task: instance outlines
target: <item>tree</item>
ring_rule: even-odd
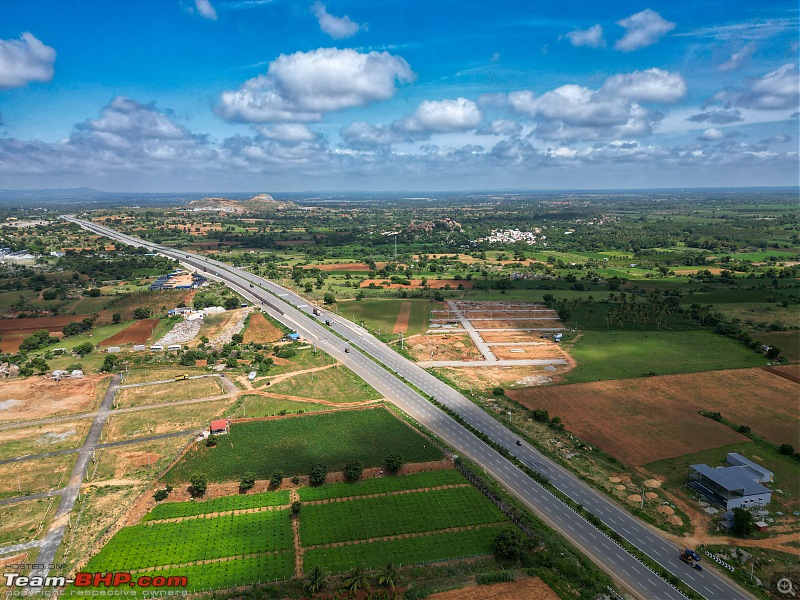
[[[399,578],[399,574],[397,569],[393,562],[390,562],[382,569],[378,579],[378,584],[381,586],[388,587],[394,590]]]
[[[151,308],[147,307],[139,307],[133,310],[133,318],[138,320],[145,319],[149,318],[151,316],[152,312]]]
[[[504,395],[505,391],[503,388],[498,386],[493,388],[492,393],[495,396],[500,396]]]
[[[326,588],[329,582],[329,575],[319,565],[315,565],[307,574],[303,582],[303,589],[312,596]]]
[[[494,554],[498,559],[513,562],[521,558],[528,548],[529,542],[519,530],[509,528],[505,528],[495,539],[493,544]]]
[[[239,300],[236,297],[232,296],[227,298],[226,298],[223,305],[226,310],[232,310],[238,308],[240,304]]]
[[[73,348],[73,352],[81,357],[85,356],[93,351],[94,347],[92,343],[87,341],[78,345]]]
[[[388,471],[395,473],[400,470],[404,463],[404,460],[401,454],[396,453],[388,455],[385,459],[385,465]]]
[[[734,517],[733,531],[737,534],[744,537],[751,535],[755,528],[754,518],[751,512],[745,509],[737,507],[733,509]]]
[[[363,472],[363,465],[361,461],[357,460],[352,460],[345,465],[344,473],[346,478],[350,481],[357,481],[361,476]]]
[[[312,485],[319,485],[324,483],[327,473],[328,467],[323,464],[319,463],[312,466],[309,480]]]
[[[793,444],[785,443],[780,445],[779,449],[779,453],[783,455],[790,456],[794,454],[795,450]]]
[[[293,501],[290,508],[292,516],[296,516],[300,513],[302,506],[302,505],[301,501]]]
[[[771,360],[775,360],[779,358],[781,354],[781,350],[778,348],[774,346],[772,346],[767,350],[766,354],[767,358]]]
[[[233,334],[231,338],[231,342],[235,344],[240,344],[243,342],[244,338],[243,334],[239,333],[235,333],[237,334]]]
[[[117,370],[120,361],[119,357],[114,354],[106,354],[103,362],[100,368],[100,372],[104,372],[109,373],[113,371]]]
[[[216,447],[218,443],[218,438],[215,434],[210,434],[206,440],[206,447]]]
[[[120,323],[121,319],[121,314],[119,313],[114,313],[112,316],[112,323],[115,324]]]
[[[189,480],[192,488],[192,496],[202,496],[205,492],[207,488],[208,482],[208,477],[203,473],[195,473],[190,476]]]
[[[281,471],[276,471],[271,475],[270,480],[270,485],[275,488],[279,487],[282,483],[285,474]]]
[[[256,480],[256,475],[252,472],[246,472],[242,477],[240,481],[240,489],[247,490],[253,488],[255,484]]]
[[[360,566],[356,566],[349,572],[347,574],[343,580],[343,584],[346,590],[355,596],[359,590],[366,588],[370,585],[364,568]]]
[[[238,368],[239,365],[237,359],[233,357],[229,357],[226,361],[225,365],[227,369],[228,368]]]
[[[336,303],[336,300],[334,294],[330,292],[328,292],[324,294],[323,300],[324,304],[328,305]]]
[[[154,493],[153,497],[156,502],[159,502],[167,498],[168,494],[167,490],[165,489],[159,489]]]

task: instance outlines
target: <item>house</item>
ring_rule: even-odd
[[[111,346],[107,348],[106,352],[109,353],[117,353],[121,352],[121,348],[118,346]]]
[[[150,350],[156,352],[162,351],[164,350],[164,346],[162,345],[152,345],[151,347],[150,345]]]
[[[228,426],[228,421],[225,419],[219,419],[211,421],[209,429],[212,435],[223,435],[229,433]]]
[[[133,346],[132,350],[137,352],[146,350],[146,346],[143,344],[137,344]]]
[[[179,344],[172,344],[167,347],[168,352],[169,351],[180,351],[181,349],[181,345]]]
[[[299,334],[297,333],[290,333],[285,337],[289,340],[293,342],[299,341],[301,338]]]
[[[759,483],[752,471],[743,466],[719,467],[713,468],[703,464],[690,465],[688,476],[688,485],[712,502],[721,506],[729,511],[737,507],[746,508],[767,505],[771,499],[771,490]]]
[[[772,482],[773,480],[773,472],[756,463],[753,462],[737,453],[733,452],[727,454],[726,462],[733,466],[741,466],[751,472],[755,477],[757,482],[761,483]]]

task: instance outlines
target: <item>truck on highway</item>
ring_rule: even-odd
[[[320,311],[318,308],[314,307],[313,309],[312,307],[312,314],[316,316],[318,316],[320,315]]]
[[[702,560],[699,554],[693,550],[689,549],[684,549],[679,555],[680,560],[691,566],[698,571],[703,571],[702,566],[698,563]]]

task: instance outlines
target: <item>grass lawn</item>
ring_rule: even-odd
[[[781,355],[792,361],[800,361],[800,331],[796,331],[765,333],[754,333],[753,337],[764,344],[777,347],[781,350]]]
[[[0,544],[25,542],[37,538],[41,531],[46,531],[45,526],[49,523],[53,516],[60,500],[59,496],[54,497],[27,501],[0,507]]]
[[[271,367],[269,371],[269,376],[283,374],[327,365],[335,362],[333,358],[321,351],[314,353],[313,348],[300,348],[294,356],[290,359],[288,364],[276,364]]]
[[[60,488],[67,482],[75,462],[76,454],[68,454],[36,460],[0,465],[0,499],[42,492]]]
[[[189,404],[172,407],[165,407],[119,414],[112,414],[104,430],[103,443],[193,429],[204,429],[211,420],[221,415],[232,400],[223,399],[214,401]]]
[[[204,377],[199,379],[192,379],[162,384],[147,385],[142,387],[126,388],[118,391],[115,400],[116,407],[123,408],[168,402],[176,402],[184,400],[213,396],[225,393],[218,377]]]
[[[5,459],[25,456],[31,454],[39,454],[77,447],[82,444],[93,419],[83,419],[70,422],[36,426],[13,430],[5,431],[0,439],[0,459]]]
[[[642,332],[608,332],[586,331],[569,352],[577,363],[577,367],[564,376],[564,383],[574,383],[639,377],[652,372],[658,375],[724,369],[762,366],[768,363],[766,359],[732,340],[704,330],[697,331],[665,332],[648,331]]]
[[[276,471],[283,471],[287,476],[308,474],[314,464],[325,463],[330,471],[340,471],[348,461],[358,459],[367,467],[380,466],[388,454],[399,453],[409,462],[422,462],[441,459],[442,455],[433,445],[384,408],[308,415],[277,420],[242,423],[233,425],[229,434],[221,437],[217,447],[208,448],[203,444],[195,444],[163,478],[168,483],[186,482],[191,474],[198,471],[206,473],[211,481],[238,481],[245,472],[254,472],[258,479],[267,479]]]
[[[93,466],[89,473],[91,477],[90,481],[95,482],[112,479],[134,479],[146,482],[152,481],[178,454],[191,440],[186,437],[179,436],[158,440],[143,442],[112,448],[102,448],[97,450],[96,455],[98,461],[96,471]],[[98,519],[102,519],[109,510],[99,509]],[[121,489],[127,490],[136,488],[127,485]],[[99,490],[108,489],[102,486]]]
[[[340,403],[357,402],[379,399],[383,396],[349,369],[343,366],[339,366],[322,371],[298,374],[270,386],[269,392],[323,400]]]
[[[134,369],[124,375],[124,384],[129,384],[149,382],[169,380],[174,380],[174,377],[185,373],[191,376],[204,374],[207,372],[200,368],[181,366],[175,366],[166,368]]]
[[[313,412],[323,410],[329,410],[333,407],[327,405],[310,402],[296,402],[283,399],[257,395],[240,396],[238,403],[232,409],[231,416],[237,418],[249,417],[253,418],[279,415],[283,410],[287,414],[306,412]]]
[[[402,302],[410,302],[411,308],[406,336],[421,333],[427,330],[430,311],[434,306],[428,299],[365,299],[360,301],[343,302],[338,305],[338,312],[344,317],[358,323],[363,321],[369,329],[377,332],[379,328],[381,334],[392,334]]]

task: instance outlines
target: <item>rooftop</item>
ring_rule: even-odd
[[[690,467],[700,474],[706,477],[718,485],[730,491],[739,490],[746,496],[771,493],[770,489],[762,485],[753,479],[752,473],[745,467],[740,466],[712,468],[704,464],[695,464]]]

